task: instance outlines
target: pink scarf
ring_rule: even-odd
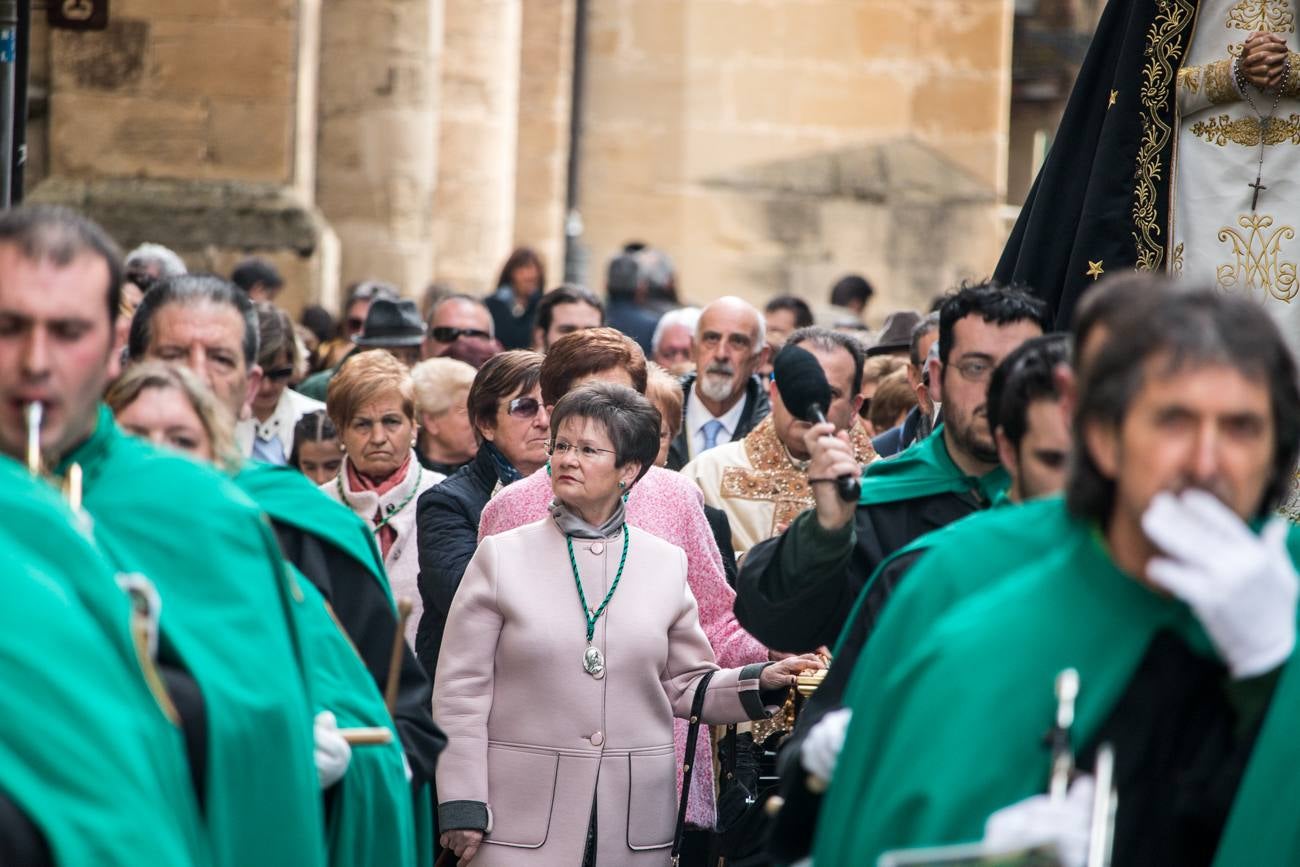
[[[404,481],[411,465],[412,455],[409,450],[407,456],[399,468],[382,481],[376,482],[369,477],[359,473],[350,459],[346,463],[347,480],[350,488],[355,491],[372,491],[381,498]],[[373,524],[380,529],[375,531],[376,540],[380,546],[382,555],[386,558],[397,537],[397,531],[389,524],[379,527],[385,516],[381,506],[376,512],[372,520]]]

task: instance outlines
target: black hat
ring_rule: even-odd
[[[371,304],[361,332],[353,339],[357,346],[370,347],[409,346],[419,345],[425,337],[426,327],[420,316],[415,302],[409,299],[393,300],[381,297],[375,299]]]
[[[231,275],[231,281],[246,292],[251,291],[256,285],[261,284],[269,288],[274,289],[282,287],[284,283],[283,279],[274,265],[264,259],[253,257],[242,261],[236,266]]]
[[[893,313],[886,317],[884,324],[876,343],[866,350],[866,355],[872,356],[905,350],[910,350],[912,330],[922,321],[920,314],[910,309]]]

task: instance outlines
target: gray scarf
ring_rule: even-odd
[[[625,504],[620,497],[611,516],[599,527],[594,527],[557,499],[553,499],[549,508],[550,513],[558,528],[567,536],[582,539],[606,539],[617,535],[625,522]]]

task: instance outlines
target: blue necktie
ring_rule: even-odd
[[[723,429],[723,423],[714,418],[701,427],[704,438],[704,450],[710,450],[717,446],[718,435]]]

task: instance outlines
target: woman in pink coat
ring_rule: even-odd
[[[675,777],[672,718],[688,716],[699,678],[717,667],[686,580],[684,551],[624,522],[623,497],[652,464],[659,447],[659,414],[641,395],[621,385],[595,384],[575,390],[556,405],[551,423],[553,504],[548,518],[484,540],[469,566],[449,612],[434,689],[435,718],[449,737],[436,774],[442,841],[465,865],[667,865],[675,824]],[[707,689],[702,720],[713,725],[767,716],[759,691],[789,688],[798,673],[817,663],[798,658],[719,671]]]
[[[721,666],[736,667],[769,660],[768,650],[742,628],[734,617],[735,593],[727,582],[721,556],[703,509],[703,497],[698,486],[676,473],[655,465],[648,470],[625,502],[631,524],[683,550],[687,557],[688,584],[696,600],[700,622]],[[571,389],[586,382],[603,381],[627,385],[644,394],[647,387],[647,364],[637,343],[612,328],[592,328],[565,335],[554,342],[546,354],[540,376],[543,403],[552,408]],[[552,495],[550,478],[539,471],[505,488],[484,507],[479,526],[479,540],[545,518]],[[686,821],[695,829],[712,827],[715,821],[712,753],[705,731],[700,732],[697,751],[698,772],[693,777]],[[677,759],[683,761],[686,736],[684,721],[677,724]]]

